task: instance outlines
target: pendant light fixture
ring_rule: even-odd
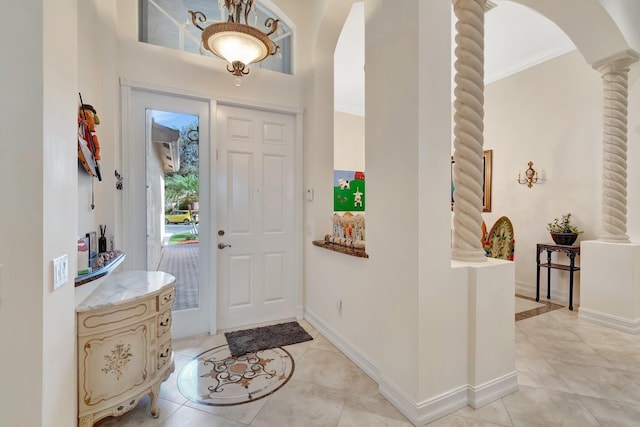
[[[202,46],[217,56],[228,61],[231,66],[227,65],[227,70],[238,78],[236,85],[239,84],[239,78],[249,73],[248,64],[262,61],[269,56],[278,52],[279,47],[268,37],[278,29],[279,19],[267,18],[264,25],[270,30],[267,34],[247,23],[248,16],[250,11],[255,12],[256,6],[254,0],[219,0],[219,7],[222,13],[226,8],[228,18],[226,22],[214,23],[203,28],[199,23],[205,23],[207,19],[203,12],[189,10],[192,23],[202,31]]]

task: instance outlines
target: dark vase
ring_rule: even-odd
[[[578,235],[577,233],[553,233],[552,231],[551,235],[554,242],[559,245],[565,245],[569,246],[573,244],[576,240]]]

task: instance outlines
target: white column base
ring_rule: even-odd
[[[640,334],[640,243],[615,243],[599,241],[583,241],[581,245],[581,253],[580,257],[581,269],[580,300],[579,317],[590,320],[603,325],[626,332],[636,334]]]
[[[468,361],[469,383],[469,405],[477,408],[502,397],[518,389],[515,365],[515,323],[514,318],[515,306],[515,263],[489,258],[487,263],[469,265],[469,357]]]

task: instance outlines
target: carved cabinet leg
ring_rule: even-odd
[[[94,423],[94,416],[92,415],[86,415],[88,416],[81,417],[79,418],[79,422],[78,426],[81,427],[93,427]]]
[[[160,383],[157,383],[151,387],[151,391],[150,391],[149,395],[151,399],[150,404],[150,413],[152,417],[157,418],[158,418],[160,414],[160,410],[158,406],[158,400],[160,388]]]

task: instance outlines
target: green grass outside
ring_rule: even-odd
[[[171,235],[168,244],[171,245],[177,244],[189,241],[193,241],[197,242],[199,238],[199,236],[200,235],[189,232],[182,232]]]

